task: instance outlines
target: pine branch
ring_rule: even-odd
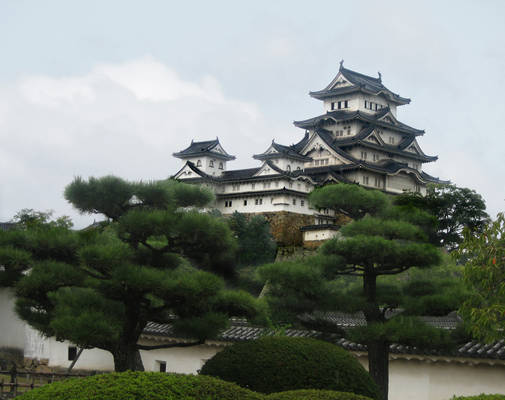
[[[136,346],[138,350],[148,350],[163,349],[167,348],[184,347],[190,347],[200,345],[205,343],[205,340],[200,340],[200,341],[185,343],[174,343],[159,345],[153,346],[141,345],[137,344],[137,346]]]

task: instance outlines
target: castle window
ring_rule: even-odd
[[[201,167],[202,165],[202,164],[201,160],[198,160],[196,165],[197,167]]]
[[[345,100],[344,103],[344,108],[348,108],[348,100]]]
[[[389,144],[395,144],[395,138],[393,136],[389,136]]]
[[[301,170],[300,165],[299,167],[298,165],[297,170]]]
[[[294,197],[292,200],[292,204],[295,205],[296,205],[296,200]]]
[[[219,169],[223,170],[224,168],[223,164],[221,161],[219,164]]]
[[[255,205],[262,205],[262,198],[258,198],[256,199],[255,200]]]
[[[362,181],[364,185],[368,185],[369,183],[369,177],[367,176],[363,176],[362,179]]]
[[[368,102],[369,101],[365,100],[365,108],[367,108]]]
[[[304,204],[304,200],[301,200],[301,205],[303,208]]]
[[[379,177],[375,177],[374,180],[374,185],[377,187],[381,187],[381,178]]]
[[[341,109],[342,107],[342,103],[340,100],[338,103],[338,109]]]
[[[164,361],[157,361],[158,367],[159,372],[166,372],[166,362]]]
[[[243,203],[244,206],[247,206],[247,200],[244,200]]]
[[[291,181],[289,184],[289,188],[292,188],[293,187],[293,183]]]
[[[335,103],[333,102],[331,102],[331,110],[334,110],[335,108]]]
[[[374,153],[373,155],[373,159],[374,163],[375,161],[379,161],[380,158],[379,155]]]
[[[314,164],[315,162],[315,166],[319,166],[319,160],[315,160]]]
[[[239,191],[240,189],[240,184],[232,184],[232,190],[235,191]]]
[[[366,160],[367,158],[367,152],[363,151],[361,151],[361,160]]]
[[[251,189],[254,190],[255,190],[255,183],[252,183],[251,185]]]
[[[263,184],[263,188],[265,189],[270,188],[270,182],[264,182]]]
[[[209,167],[214,168],[214,160],[210,160],[209,165]]]
[[[289,164],[287,167],[287,171],[290,172],[291,171],[291,167]]]

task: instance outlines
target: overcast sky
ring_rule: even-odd
[[[219,138],[224,148],[238,159],[228,164],[231,169],[257,166],[251,155],[265,150],[273,138],[284,144],[296,143],[304,134],[291,122],[322,114],[322,102],[309,97],[307,92],[324,88],[336,74],[340,58],[346,67],[376,77],[379,70],[387,88],[413,101],[398,110],[399,120],[427,132],[419,141],[426,154],[440,156],[437,162],[425,165],[426,172],[483,194],[491,216],[505,209],[505,1],[500,1],[259,1],[208,1],[46,0],[42,1],[0,0],[0,221],[8,221],[19,209],[54,210],[56,215],[71,215],[79,228],[94,220],[94,216],[79,216],[62,198],[64,187],[76,176],[86,177],[113,174],[132,180],[163,179],[175,173],[182,163],[171,154],[186,147],[193,140]]]

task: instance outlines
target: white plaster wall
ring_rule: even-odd
[[[183,160],[184,162],[189,161],[193,162],[196,167],[199,159],[201,161],[202,165],[198,168],[207,174],[213,176],[220,176],[226,169],[226,161],[222,160],[218,158],[206,156],[190,158]],[[223,169],[219,169],[219,163],[223,162]],[[211,168],[210,163],[212,160],[215,166]]]
[[[146,371],[159,371],[159,366],[158,362],[162,361],[166,362],[166,366],[167,372],[171,372],[189,374],[196,374],[207,360],[213,357],[217,352],[222,350],[224,348],[205,345],[191,347],[163,349],[147,351],[140,351],[144,366]]]
[[[328,240],[333,238],[337,236],[338,235],[338,231],[327,229],[326,230],[308,231],[304,231],[303,234],[303,240],[306,241],[315,241]]]
[[[446,400],[451,399],[453,395],[477,395],[483,393],[498,393],[505,394],[505,366],[499,365],[492,366],[483,364],[474,365],[440,362],[432,363],[414,360],[392,360],[390,366],[390,380],[389,385],[390,389],[389,396],[390,400],[403,400],[407,399],[420,400]]]
[[[236,211],[242,213],[250,213],[273,212],[286,211],[303,214],[312,215],[316,212],[310,208],[306,196],[298,195],[262,195],[257,197],[240,197],[229,199],[221,199],[217,201],[216,207],[222,214],[231,214]],[[231,207],[225,207],[225,201],[231,201],[232,203]],[[255,199],[262,199],[262,204],[255,205]],[[296,199],[296,204],[293,204],[293,199]],[[244,200],[247,200],[247,205],[244,205]],[[304,204],[302,206],[302,199]]]
[[[0,288],[0,347],[11,348],[22,350],[24,346],[24,333],[25,323],[17,317],[14,311],[15,299],[13,292],[10,288]]]

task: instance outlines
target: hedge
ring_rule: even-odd
[[[370,400],[370,398],[352,393],[323,390],[310,390],[299,390],[282,392],[278,393],[274,393],[266,396],[266,400],[304,400],[308,399],[315,400]]]
[[[129,371],[122,373],[112,373],[83,378],[75,378],[52,383],[25,393],[16,398],[22,400],[153,400],[264,400],[264,396],[250,391],[228,382],[224,382],[211,377],[201,376],[168,374],[152,372],[133,372]]]
[[[338,346],[326,342],[305,338],[275,337],[266,337],[258,340],[239,343],[229,346],[206,362],[200,372],[203,375],[210,375],[239,385],[244,388],[267,394],[271,393],[302,389],[321,389],[355,393],[375,399],[380,399],[379,390],[368,373],[354,356]]]
[[[458,397],[454,396],[451,400],[505,400],[505,395],[501,394],[479,394],[481,395],[471,396],[462,396]]]

